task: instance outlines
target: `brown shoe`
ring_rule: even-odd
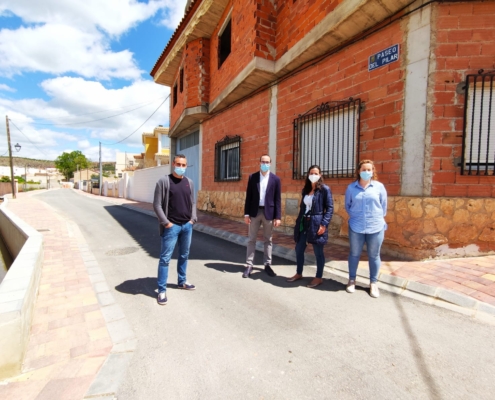
[[[315,278],[306,286],[309,288],[314,288],[322,284],[323,283],[323,279],[321,278]]]
[[[299,274],[296,274],[292,277],[287,279],[286,281],[289,282],[294,282],[299,280],[303,278],[303,276]]]

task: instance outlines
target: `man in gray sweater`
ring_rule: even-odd
[[[179,253],[177,264],[178,288],[188,290],[194,290],[195,286],[189,283],[186,278],[187,264],[193,229],[193,225],[197,220],[196,205],[194,197],[194,186],[192,180],[184,176],[187,166],[186,156],[178,153],[173,160],[173,173],[162,178],[157,182],[154,195],[153,207],[158,219],[160,226],[161,248],[158,266],[158,292],[157,303],[164,306],[167,302],[166,288],[170,261],[177,242]]]

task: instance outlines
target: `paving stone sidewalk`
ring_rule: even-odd
[[[423,294],[433,293],[433,289],[421,285],[444,289],[467,297],[480,302],[495,306],[495,256],[443,259],[427,261],[403,261],[383,254],[380,281],[388,283],[395,282],[406,285],[414,286]],[[247,238],[247,228],[245,224],[198,211],[198,223],[194,229],[217,235],[238,243],[244,244],[241,238]],[[330,243],[325,247],[325,254],[328,266],[332,267],[337,271],[347,271],[348,246]],[[78,193],[91,197],[96,197],[108,202],[147,213],[154,216],[153,208],[151,203],[133,201],[127,199],[97,196],[80,191]],[[277,247],[286,249],[276,255],[290,254],[288,258],[293,259],[294,253],[289,251],[294,249],[294,244],[292,236],[279,232],[274,232],[273,242]],[[363,251],[359,268],[365,277],[368,268],[366,255]],[[475,307],[476,303],[460,298],[458,302],[461,306]],[[308,246],[307,251],[308,255],[312,255],[312,247]],[[257,240],[262,241],[261,232]]]
[[[127,322],[122,312],[118,313],[116,304],[101,304],[98,285],[106,285],[103,276],[77,225],[42,201],[36,199],[36,192],[18,193],[17,199],[8,199],[7,208],[43,235],[44,257],[38,294],[33,312],[33,317],[28,347],[25,356],[21,375],[0,382],[0,398],[18,400],[26,399],[47,400],[61,399],[68,400],[78,400],[88,397],[96,399],[112,399],[116,389],[107,378],[102,385],[105,372],[112,364],[119,347],[130,343],[132,353],[132,331],[124,329],[116,333],[111,320],[118,320],[119,328]],[[124,340],[116,339],[116,335],[122,335],[122,331],[130,332]],[[129,359],[133,355],[126,350]]]

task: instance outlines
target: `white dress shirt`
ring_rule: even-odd
[[[260,201],[259,205],[260,207],[264,207],[265,203],[265,199],[267,186],[269,178],[270,172],[268,171],[265,175],[264,177],[260,171]]]

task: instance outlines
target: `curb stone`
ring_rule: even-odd
[[[116,393],[124,377],[137,345],[137,341],[134,333],[121,307],[116,303],[114,298],[109,290],[108,284],[102,271],[97,261],[83,237],[77,225],[73,221],[68,221],[67,224],[70,232],[79,238],[79,247],[91,284],[96,296],[110,336],[113,346],[107,358],[94,379],[85,395],[84,399],[107,400],[116,399]]]
[[[463,314],[490,322],[495,323],[495,306],[482,302],[472,298],[444,288],[436,287],[405,279],[397,276],[381,273],[379,276],[380,288],[386,291],[412,299],[451,310]],[[197,222],[194,226],[195,230],[245,246],[247,243],[247,237],[235,234],[226,235],[226,231],[216,228],[212,228]],[[341,261],[330,261],[325,264],[325,271],[338,281],[345,284],[348,278],[347,262]],[[295,262],[296,258],[295,251],[286,247],[274,244],[272,254],[285,259]],[[367,269],[359,268],[356,281],[364,286],[368,286],[369,272]],[[314,268],[315,258],[313,255],[305,255],[305,264]],[[263,251],[263,242],[257,240],[256,249]]]

